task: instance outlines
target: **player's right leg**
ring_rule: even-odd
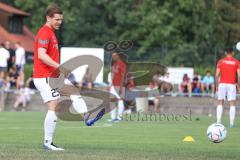
[[[223,111],[223,106],[224,100],[226,96],[227,89],[226,84],[219,84],[218,91],[218,105],[216,109],[217,123],[221,123],[221,119]]]
[[[236,101],[232,100],[234,101],[229,101],[230,105],[229,115],[230,123],[230,128],[233,128],[234,126],[234,122],[236,111]]]
[[[56,89],[52,89],[49,85],[48,82],[49,82],[48,78],[34,78],[34,83],[36,87],[40,92],[42,98],[44,102],[45,103],[46,103],[48,107],[48,111],[45,118],[44,123],[44,141],[43,148],[49,150],[59,151],[60,150],[65,150],[53,144],[53,136],[55,131],[57,120],[56,112],[57,108],[57,100],[60,96]]]
[[[229,114],[230,124],[230,128],[233,128],[234,126],[234,122],[236,111],[236,85],[232,84],[228,84],[228,88],[227,95],[230,106]]]
[[[111,110],[110,115],[111,119],[108,121],[113,121],[117,120],[117,107],[113,107],[115,108]],[[110,89],[110,93],[116,96],[117,99],[121,98],[120,97],[117,93],[114,87],[115,86],[111,86]]]

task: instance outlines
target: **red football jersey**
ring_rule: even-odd
[[[112,82],[113,86],[119,86],[123,85],[122,79],[123,80],[124,80],[126,69],[126,64],[122,61],[120,60],[116,62],[112,65]]]
[[[46,50],[46,54],[52,58],[55,62],[59,63],[59,55],[58,42],[53,29],[46,25],[45,25],[41,28],[40,28],[36,36],[34,44],[34,68],[33,77],[36,78],[55,77],[57,77],[58,76],[56,68],[49,66],[41,61],[38,57],[38,48],[45,48]]]
[[[236,79],[237,69],[239,69],[240,68],[239,65],[239,61],[236,59],[232,57],[227,57],[220,59],[217,65],[217,68],[221,69],[220,70],[220,83],[236,84]]]

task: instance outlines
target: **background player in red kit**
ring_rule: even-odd
[[[225,52],[226,56],[218,61],[215,78],[216,82],[216,85],[218,93],[218,97],[217,116],[217,123],[220,123],[221,121],[222,114],[224,101],[226,97],[229,102],[230,106],[229,117],[230,115],[230,128],[234,127],[234,123],[236,108],[236,82],[237,84],[236,78],[236,74],[238,75],[237,79],[239,82],[240,74],[240,65],[238,60],[234,58],[233,59],[234,50],[231,48],[227,48]]]
[[[44,125],[44,141],[43,148],[50,150],[65,150],[53,144],[53,137],[56,125],[57,119],[56,113],[57,107],[57,100],[60,96],[56,89],[50,87],[48,83],[50,77],[56,77],[59,75],[53,75],[53,72],[60,66],[59,61],[59,55],[58,42],[56,37],[54,31],[59,29],[63,19],[63,13],[56,5],[52,5],[47,8],[46,15],[46,20],[47,20],[46,24],[41,27],[38,32],[35,39],[34,46],[34,74],[33,72],[34,83],[37,89],[39,90],[43,100],[48,106],[48,111],[45,118]]]
[[[118,101],[117,107],[112,110],[110,114],[111,114],[111,120],[109,121],[117,121],[122,120],[122,116],[124,109],[124,104],[123,99],[122,99],[125,93],[124,83],[126,72],[126,65],[124,61],[123,61],[118,53],[113,53],[112,56],[112,60],[113,62],[111,68],[112,83],[110,89],[110,93],[111,93],[117,97]]]

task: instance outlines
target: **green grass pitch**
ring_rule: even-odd
[[[228,117],[225,117],[223,123],[227,128],[228,134],[227,138],[224,142],[217,144],[212,143],[207,140],[206,130],[209,125],[215,121],[215,117],[210,118],[201,116],[198,122],[194,116],[191,121],[187,120],[179,121],[159,121],[155,122],[125,121],[120,123],[108,124],[106,122],[107,115],[93,127],[86,127],[83,122],[69,122],[59,121],[55,136],[55,140],[56,144],[64,148],[66,151],[55,152],[42,150],[43,126],[43,121],[46,113],[26,112],[0,112],[0,159],[5,160],[9,159],[20,160],[60,159],[79,160],[83,159],[86,160],[131,160],[135,159],[140,160],[150,159],[155,160],[159,159],[174,160],[189,160],[200,159],[222,160],[239,159],[240,137],[240,125],[238,116],[236,119],[236,127],[230,129],[228,125]],[[183,138],[188,135],[192,136],[196,142],[182,142]]]

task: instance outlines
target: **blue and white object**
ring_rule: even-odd
[[[236,45],[236,48],[239,52],[240,50],[240,43],[239,41]]]
[[[86,117],[85,124],[88,126],[92,126],[93,125],[102,118],[105,113],[105,108],[103,108],[97,113],[96,117],[92,118],[93,119],[88,119],[90,115],[89,115],[87,119]]]
[[[212,142],[217,143],[219,143],[223,141],[227,136],[227,131],[224,125],[223,125],[219,123],[216,123],[212,124],[208,127],[207,132],[208,139]]]

